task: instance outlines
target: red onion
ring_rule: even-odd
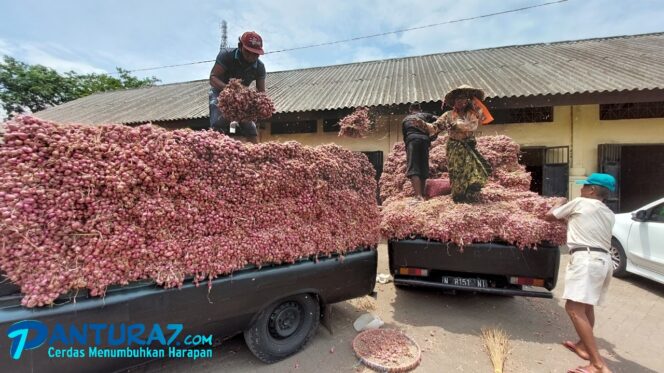
[[[370,131],[371,125],[368,108],[364,107],[359,107],[352,113],[341,119],[339,123],[340,129],[338,136],[343,136],[355,138],[365,138]]]
[[[414,236],[423,236],[433,240],[449,241],[463,246],[474,242],[505,241],[523,248],[536,246],[544,241],[562,245],[566,239],[566,225],[562,222],[550,222],[543,220],[544,216],[559,199],[543,197],[529,191],[531,177],[518,162],[519,147],[509,136],[481,136],[477,140],[477,149],[494,168],[488,183],[481,191],[480,204],[454,204],[450,196],[441,196],[416,204],[409,203],[408,198],[415,195],[410,182],[406,177],[406,157],[404,143],[397,143],[388,157],[380,182],[380,191],[384,207],[382,212],[381,233],[386,237],[399,239]],[[431,144],[429,169],[431,179],[447,177],[446,135]]]
[[[249,88],[244,86],[239,79],[231,79],[226,87],[221,92],[218,98],[218,106],[225,118],[230,121],[242,121],[249,120],[253,121],[270,118],[276,110],[272,101],[264,92],[258,92]]]
[[[167,287],[181,286],[185,277],[194,276],[197,282],[231,273],[248,265],[293,262],[301,258],[345,252],[360,246],[374,246],[378,243],[380,218],[376,204],[374,170],[367,158],[334,145],[307,147],[294,142],[247,145],[215,132],[183,130],[168,131],[148,124],[134,128],[118,125],[62,125],[24,116],[9,122],[4,144],[0,148],[0,268],[24,293],[23,304],[29,307],[49,305],[61,294],[87,287],[93,295],[104,295],[107,286],[150,278]]]

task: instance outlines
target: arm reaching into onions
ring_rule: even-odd
[[[431,121],[435,121],[436,117],[429,113],[422,112],[421,106],[417,103],[412,103],[409,108],[409,115],[405,117],[402,123],[402,133],[406,147],[407,159],[407,166],[406,175],[411,181],[415,194],[415,202],[420,201],[425,199],[425,190],[426,180],[429,175],[429,149],[431,145],[431,137],[436,133],[433,124],[426,122]]]
[[[544,219],[548,221],[554,221],[559,220],[553,213],[553,211],[557,209],[559,207],[565,205],[568,201],[564,198],[559,201],[554,204],[554,205],[545,216]]]
[[[233,118],[227,109],[222,111],[222,106],[233,107],[236,102],[232,100],[228,103],[220,102],[220,99],[227,99],[219,96],[223,92],[232,96],[234,92],[228,92],[229,88],[236,93],[239,89],[233,89],[232,79],[236,79],[242,86],[249,87],[255,80],[258,97],[265,101],[269,100],[265,94],[265,86],[266,70],[263,62],[259,60],[259,56],[264,54],[262,37],[255,32],[250,31],[242,34],[239,39],[237,48],[222,49],[219,53],[211,70],[209,80],[210,86],[209,97],[210,129],[220,132],[224,132],[223,128],[227,125],[231,134],[238,133],[252,143],[258,143],[258,132],[253,118]],[[239,121],[237,126],[231,125],[230,121]],[[269,108],[267,104],[263,106]]]

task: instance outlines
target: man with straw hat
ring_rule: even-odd
[[[489,124],[493,119],[481,100],[484,100],[484,92],[480,89],[467,85],[461,85],[445,95],[443,106],[446,104],[454,109],[444,113],[434,124],[439,131],[447,130],[449,134],[447,146],[448,169],[451,183],[453,200],[457,203],[472,203],[478,201],[480,190],[486,183],[492,171],[491,166],[476,149],[475,132],[481,124]]]

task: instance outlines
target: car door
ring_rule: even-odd
[[[646,210],[646,215],[644,221],[635,222],[631,228],[628,241],[628,246],[629,250],[632,255],[631,259],[633,263],[645,269],[664,275],[664,202]]]
[[[648,263],[648,267],[653,271],[658,273],[664,275],[664,204],[658,204],[651,212],[646,223],[649,246],[649,250],[647,250],[645,259]]]

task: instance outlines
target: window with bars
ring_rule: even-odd
[[[323,120],[323,131],[326,132],[339,132],[340,129],[339,122],[341,118],[329,118]]]
[[[600,104],[600,120],[610,120],[633,119],[660,118],[664,118],[664,101],[657,102],[630,103],[612,104]]]
[[[553,106],[548,106],[544,107],[529,107],[523,108],[501,109],[491,109],[490,111],[495,120],[490,124],[530,123],[549,122],[553,122]]]
[[[308,133],[317,133],[317,120],[306,120],[304,121],[295,121],[273,122],[271,124],[271,128],[270,133],[274,135],[275,134],[285,134]]]

